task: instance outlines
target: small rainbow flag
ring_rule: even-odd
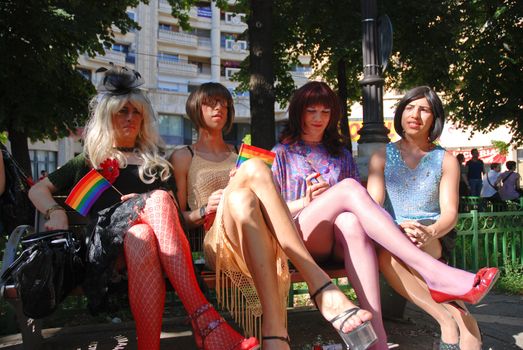
[[[271,167],[275,157],[275,153],[261,148],[243,143],[240,148],[238,156],[236,163],[236,168],[238,168],[241,164],[249,159],[254,158],[259,158],[265,162],[269,167]]]
[[[93,205],[103,192],[111,186],[110,182],[106,179],[94,169],[93,169],[83,177],[74,187],[65,201],[65,203],[85,217]]]

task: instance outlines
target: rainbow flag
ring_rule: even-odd
[[[254,158],[259,158],[265,162],[269,167],[271,167],[275,157],[275,153],[264,149],[243,143],[240,148],[240,149],[236,163],[236,168],[238,168],[241,164],[249,159]]]
[[[83,177],[75,186],[70,193],[65,202],[68,205],[85,217],[93,205],[103,192],[111,186],[110,182],[106,179],[94,169],[93,169]]]

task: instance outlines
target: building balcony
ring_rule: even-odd
[[[170,4],[169,4],[167,0],[159,0],[158,5],[159,3],[159,10],[170,13],[172,12],[172,8]]]
[[[183,46],[192,47],[196,47],[199,43],[199,38],[196,36],[191,34],[179,32],[175,32],[166,30],[161,30],[161,28],[158,32],[158,36],[159,40],[161,40]]]
[[[114,63],[116,65],[125,66],[126,64],[126,54],[122,52],[114,51],[109,49],[105,49],[105,55],[98,55],[98,54],[94,57],[89,57],[88,55],[84,55],[87,59],[96,61],[101,62],[109,63],[110,62]]]
[[[198,37],[198,46],[202,48],[210,49],[211,47],[211,40],[210,38],[202,37]]]
[[[164,60],[160,58],[158,60],[158,69],[160,74],[166,74],[180,76],[192,77],[196,77],[198,73],[198,69],[197,65],[189,63],[183,62],[177,62],[170,60]]]

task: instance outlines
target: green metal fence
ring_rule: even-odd
[[[518,265],[523,264],[523,211],[481,212],[473,210],[468,213],[463,213],[459,214],[456,228],[458,232],[458,237],[451,261],[451,265],[467,270],[476,271],[479,267],[488,266],[502,267],[507,263]]]

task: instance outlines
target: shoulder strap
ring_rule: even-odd
[[[504,178],[502,178],[501,182],[503,183],[515,172],[511,171],[509,172],[507,172],[509,173],[505,175]]]
[[[186,146],[187,149],[190,153],[192,158],[193,156],[194,158],[194,152],[192,148],[188,145],[189,146]]]
[[[235,152],[237,155],[239,151],[237,146],[235,143],[234,148]]]
[[[498,189],[491,183],[489,178],[488,173],[484,176],[486,176],[487,182],[491,187],[497,191]]]

